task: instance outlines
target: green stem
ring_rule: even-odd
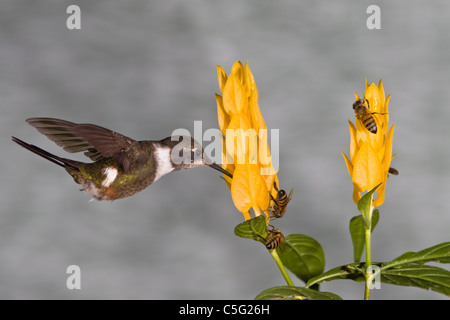
[[[369,222],[369,226],[365,226],[365,235],[366,257],[366,261],[365,270],[366,268],[365,277],[365,287],[364,300],[369,300],[370,294],[370,288],[372,283],[373,277],[373,276],[372,272],[368,273],[367,271],[370,266],[372,265],[371,260],[371,238],[372,226],[371,228],[372,220],[373,207],[371,203],[368,220]]]
[[[276,250],[273,250],[269,251],[275,261],[281,272],[286,281],[289,286],[294,286],[294,284],[290,278],[279,256],[278,255]]]
[[[372,274],[367,272],[367,270],[371,264],[371,232],[370,228],[366,228],[365,231],[366,252],[366,263],[365,284],[365,291],[364,298],[365,300],[369,300],[370,294],[370,288],[372,281]]]

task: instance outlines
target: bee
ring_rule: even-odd
[[[358,99],[360,100],[356,100],[353,104],[353,108],[355,112],[356,118],[361,121],[364,127],[370,132],[374,134],[378,133],[377,132],[377,125],[376,120],[373,114],[385,114],[383,113],[374,113],[370,112],[369,108],[369,104],[367,99]]]
[[[277,192],[276,198],[275,199],[269,191],[269,194],[274,203],[271,208],[271,216],[275,218],[281,218],[285,213],[287,206],[287,204],[291,201],[293,194],[293,190],[292,188],[288,197],[284,189],[279,189],[274,180],[274,187]]]
[[[265,243],[266,248],[269,250],[273,250],[279,247],[282,251],[283,250],[285,246],[285,240],[284,236],[280,230],[275,228],[271,225],[269,226],[272,228],[267,230],[269,234],[269,235]]]
[[[390,167],[388,171],[390,175],[391,174],[394,175],[398,175],[399,173],[399,171],[397,169]]]

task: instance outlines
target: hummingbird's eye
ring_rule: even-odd
[[[202,155],[202,153],[201,149],[194,149],[193,151],[192,149],[191,155],[191,159],[194,161],[200,159],[201,159]]]

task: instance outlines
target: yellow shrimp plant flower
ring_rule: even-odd
[[[223,176],[230,190],[233,201],[237,209],[243,213],[245,220],[251,219],[250,209],[252,208],[255,216],[261,215],[261,211],[265,212],[268,222],[269,218],[270,197],[269,192],[275,197],[277,193],[274,187],[274,182],[278,183],[277,173],[273,169],[267,138],[267,128],[258,104],[258,92],[253,75],[247,63],[244,65],[236,60],[228,77],[222,67],[217,66],[219,87],[222,95],[216,94],[219,127],[223,135],[222,144],[222,167],[232,174],[233,178]]]
[[[378,86],[373,83],[369,85],[366,79],[366,86],[364,95],[364,99],[368,102],[369,110],[377,125],[377,133],[369,132],[360,119],[356,119],[356,126],[349,120],[350,136],[350,159],[342,152],[346,165],[354,186],[353,199],[356,205],[361,198],[361,193],[372,189],[379,184],[382,184],[376,189],[377,197],[373,203],[374,207],[379,206],[384,202],[386,182],[390,165],[392,158],[392,144],[394,125],[388,130],[389,114],[388,108],[390,95],[386,98],[384,91],[382,80],[380,80]],[[355,96],[356,100],[360,99],[355,91]]]

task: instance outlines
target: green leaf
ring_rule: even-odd
[[[441,268],[425,265],[410,264],[402,266],[386,269],[381,271],[381,282],[397,285],[420,287],[418,288],[429,289],[450,296],[450,271]]]
[[[438,267],[423,265],[428,262],[450,263],[450,242],[445,242],[417,252],[406,252],[395,259],[389,262],[381,264],[381,281],[387,283],[408,286],[413,286],[425,289],[429,289],[443,294],[450,295],[450,271]]]
[[[382,265],[382,269],[387,269],[393,267],[412,263],[421,264],[432,261],[443,263],[450,263],[450,242],[445,242],[425,249],[418,252],[407,252],[398,257],[390,262],[386,263]]]
[[[239,236],[239,237],[251,239],[264,243],[268,236],[267,231],[266,220],[265,216],[261,215],[261,216],[248,220],[236,226],[234,230],[235,235]]]
[[[364,263],[354,263],[337,267],[315,277],[310,279],[307,283],[306,287],[310,287],[316,284],[318,284],[324,281],[330,281],[340,279],[350,279],[359,282],[365,281],[363,273]]]
[[[387,263],[374,263],[373,265],[380,268],[381,282],[397,285],[409,286],[413,286],[425,289],[429,289],[443,294],[450,295],[450,271],[438,267],[425,265],[428,262],[433,262],[450,263],[450,242],[445,242],[417,252],[408,252]],[[307,287],[326,281],[330,281],[340,279],[350,279],[356,281],[364,281],[365,266],[364,263],[354,263],[332,269],[324,273],[309,280],[306,286]]]
[[[255,300],[343,300],[337,295],[332,293],[326,292],[322,292],[315,290],[307,288],[302,287],[282,286],[266,289],[256,296]]]
[[[353,217],[350,221],[350,225],[349,227],[353,245],[354,251],[354,261],[359,263],[365,246],[365,225],[363,217],[360,215]],[[371,231],[373,231],[379,220],[379,211],[375,208],[372,215]]]
[[[279,255],[281,260],[285,266],[299,278],[306,283],[309,279],[322,273],[324,269],[325,259],[323,250],[320,244],[312,238],[308,236],[300,234],[292,234],[285,237],[285,241],[286,245],[285,250],[280,250]]]
[[[361,213],[364,220],[366,226],[370,228],[370,219],[372,200],[372,195],[381,184],[381,183],[375,187],[371,190],[369,191],[359,200],[358,205],[358,209]]]

